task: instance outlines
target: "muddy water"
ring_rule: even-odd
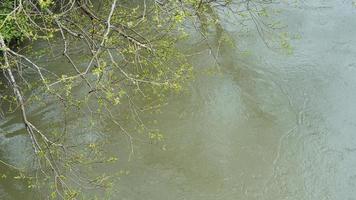
[[[202,53],[192,59],[196,66],[195,79],[189,83],[185,92],[178,96],[172,96],[160,114],[147,117],[158,121],[157,125],[165,135],[164,146],[135,141],[135,154],[130,162],[119,164],[130,171],[127,175],[122,177],[114,191],[112,199],[144,200],[181,200],[185,199],[202,200],[229,200],[238,199],[255,200],[300,199],[313,200],[326,199],[335,200],[344,199],[351,200],[356,199],[356,91],[356,20],[356,8],[352,7],[352,1],[304,1],[275,4],[270,7],[280,10],[277,18],[287,25],[283,30],[300,36],[289,39],[293,53],[267,47],[256,30],[251,27],[246,35],[229,26],[238,48],[232,48],[227,45],[221,45],[217,62],[205,45],[198,47]],[[26,164],[30,158],[23,146],[27,144],[23,129],[15,117],[1,123],[0,157],[10,162]],[[32,199],[23,187],[15,182],[7,179],[0,182],[0,199]],[[33,109],[40,123],[48,123],[58,109],[56,105],[51,105],[49,109],[40,112]],[[110,152],[121,151],[121,135],[113,132],[109,134],[117,144],[108,146]],[[73,127],[86,121],[84,118],[72,123]],[[98,133],[90,133],[91,139]],[[0,165],[2,171],[7,168]],[[72,128],[77,131],[82,129]]]

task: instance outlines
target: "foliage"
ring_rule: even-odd
[[[33,40],[50,38],[55,31],[50,28],[51,17],[42,13],[42,16],[39,16],[34,13],[31,13],[31,9],[24,2],[16,0],[4,0],[0,2],[0,32],[3,38],[7,43],[14,42],[22,42],[26,39]],[[48,27],[44,28],[38,28],[35,22],[41,20],[46,21],[50,23],[46,23]],[[50,0],[45,1],[41,0],[39,3],[41,7],[47,7],[53,4]]]
[[[24,33],[21,28],[28,29],[27,24],[26,18],[22,17],[15,17],[16,9],[14,12],[14,1],[12,0],[6,0],[1,2],[0,1],[1,6],[0,7],[0,14],[1,12],[0,19],[1,24],[0,27],[0,31],[6,41],[10,41],[14,39],[18,39],[20,40],[24,37]],[[13,12],[15,14],[10,14]]]
[[[201,27],[195,27],[205,40],[209,31],[215,28],[221,40],[224,26],[220,23],[219,9],[234,7],[238,9],[246,2],[227,0],[208,0],[132,1],[105,0],[101,1],[79,0],[5,0],[0,3],[0,46],[2,50],[1,68],[8,81],[0,83],[12,91],[14,95],[1,95],[1,99],[8,104],[8,113],[20,109],[38,164],[38,168],[42,173],[41,181],[35,179],[33,174],[22,171],[14,179],[28,182],[29,187],[37,190],[49,186],[45,199],[76,199],[83,198],[85,187],[109,191],[113,184],[111,180],[114,176],[120,176],[128,172],[122,171],[112,175],[96,174],[83,178],[75,172],[84,166],[94,166],[98,164],[109,165],[119,161],[118,157],[103,151],[103,147],[111,142],[105,139],[82,144],[76,139],[76,135],[67,133],[66,120],[74,120],[81,115],[90,116],[90,122],[81,123],[83,130],[94,130],[98,126],[115,125],[127,139],[130,147],[129,160],[134,152],[133,142],[135,137],[142,137],[150,142],[158,144],[164,142],[164,135],[153,126],[142,123],[141,117],[144,112],[159,112],[168,95],[173,92],[180,92],[183,88],[186,80],[192,76],[192,68],[184,51],[179,48],[178,44],[186,40],[190,30],[186,25],[198,20]],[[55,100],[63,109],[60,117],[47,127],[38,127],[29,120],[26,113],[28,104],[35,104],[43,106]],[[54,59],[59,53],[52,49],[60,49],[60,57],[66,60],[71,69],[59,70],[51,70],[29,58],[46,56]],[[39,43],[48,42],[48,50],[25,54],[9,43],[16,41],[22,49],[30,48],[35,40]],[[233,14],[245,18],[252,11],[234,11]],[[78,184],[74,177],[80,177],[87,182]],[[263,8],[258,10],[258,14],[266,16],[267,12]],[[128,129],[127,123],[135,123],[135,130]],[[291,48],[284,37],[285,41],[281,45],[285,48]],[[126,116],[124,110],[130,110]],[[79,48],[81,53],[75,53]]]

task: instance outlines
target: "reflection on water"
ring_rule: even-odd
[[[122,177],[112,199],[148,200],[169,199],[220,200],[247,199],[251,200],[302,199],[356,199],[356,171],[354,167],[356,163],[356,122],[356,56],[356,22],[353,18],[356,14],[356,9],[352,7],[351,1],[330,1],[299,2],[295,7],[291,4],[279,4],[273,5],[282,11],[281,17],[289,32],[301,34],[301,39],[291,40],[294,50],[292,55],[275,52],[265,46],[257,32],[251,30],[248,36],[236,36],[235,40],[241,49],[236,51],[226,46],[221,47],[219,59],[219,70],[216,70],[216,62],[208,51],[193,59],[196,66],[196,76],[184,94],[172,97],[164,108],[162,114],[151,115],[146,119],[153,118],[158,121],[158,126],[165,134],[166,138],[164,148],[159,145],[136,142],[134,160],[123,164],[131,172],[126,176]],[[23,128],[11,121],[1,124],[1,131],[6,133],[0,135],[1,157],[13,163],[26,162],[26,149],[23,135],[15,133]],[[0,181],[0,199],[27,199],[18,192],[26,190],[14,182]],[[123,142],[122,136],[113,132],[111,136],[116,145],[108,145],[109,151],[126,151],[119,148]],[[38,120],[47,123],[53,114],[54,106],[50,109],[36,113]],[[79,131],[78,124],[85,123],[85,118],[72,123],[73,131]],[[90,134],[90,141],[100,136],[100,126],[96,133]],[[244,51],[251,52],[248,56],[244,55]]]

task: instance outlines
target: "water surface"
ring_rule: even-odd
[[[276,17],[286,25],[282,31],[291,32],[289,41],[294,52],[289,52],[268,47],[251,22],[248,34],[243,33],[230,24],[225,25],[235,40],[237,49],[223,43],[219,48],[218,61],[214,59],[206,44],[193,48],[188,44],[186,48],[202,53],[192,58],[195,67],[195,77],[187,86],[186,91],[179,95],[173,95],[162,109],[162,113],[143,116],[143,120],[156,120],[158,126],[165,135],[164,144],[158,144],[135,141],[135,152],[130,162],[126,162],[125,156],[117,167],[129,169],[129,173],[121,178],[113,193],[113,199],[142,200],[182,200],[186,199],[203,200],[231,200],[235,199],[258,200],[298,199],[313,200],[325,199],[336,200],[343,199],[351,200],[356,199],[356,121],[356,37],[356,8],[352,7],[352,1],[304,1],[274,4],[270,7],[281,11]],[[10,115],[9,120],[1,122],[0,147],[0,157],[12,163],[26,165],[31,159],[31,153],[26,151],[27,137],[18,118]],[[86,118],[71,122],[71,131],[75,132],[82,139],[93,140],[103,134],[111,136],[114,143],[107,150],[122,155],[127,155],[127,141],[124,136],[106,127],[97,126],[96,131],[86,132]],[[0,199],[33,199],[24,186],[10,179],[0,180]],[[54,104],[44,110],[33,107],[31,112],[38,124],[47,124],[58,114],[59,106]],[[52,67],[64,65],[59,61],[52,63]],[[217,46],[213,38],[210,45]],[[8,170],[0,165],[0,170]]]

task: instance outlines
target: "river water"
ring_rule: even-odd
[[[276,16],[285,26],[281,31],[289,32],[291,49],[283,50],[268,47],[252,23],[248,32],[240,32],[232,25],[226,25],[234,39],[237,49],[223,44],[215,54],[219,60],[214,59],[212,52],[203,44],[194,48],[186,44],[186,48],[201,53],[191,58],[195,66],[195,78],[191,80],[182,94],[169,97],[167,105],[162,108],[162,113],[145,116],[142,120],[156,120],[156,125],[164,134],[165,139],[163,144],[150,143],[135,141],[135,151],[130,161],[124,157],[116,167],[127,170],[113,190],[111,199],[144,200],[231,200],[235,199],[254,200],[342,200],[356,200],[356,95],[356,10],[351,1],[326,0],[287,2],[270,5],[270,8],[278,10]],[[18,117],[10,116],[7,121],[1,121],[0,148],[0,158],[23,167],[32,160],[27,137]],[[34,199],[30,192],[14,179],[1,179],[0,184],[0,200]],[[30,112],[37,124],[49,124],[58,113],[59,105],[49,104],[45,110],[33,107]],[[114,142],[106,147],[108,151],[127,156],[124,136],[112,131],[108,133]],[[108,127],[96,127],[97,132],[86,133],[85,127],[86,118],[71,121],[72,131],[84,138],[101,134]],[[53,61],[50,66],[59,68],[63,65],[61,61]],[[0,164],[0,171],[8,169]]]

